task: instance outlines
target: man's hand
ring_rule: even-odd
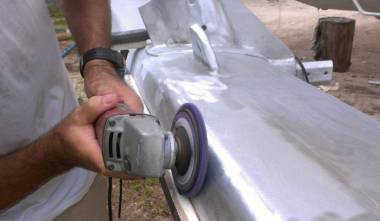
[[[77,108],[60,123],[54,128],[27,146],[16,151],[0,157],[0,210],[19,200],[38,188],[42,184],[46,182],[53,177],[58,175],[74,167],[82,167],[107,175],[109,174],[104,167],[102,158],[101,149],[95,136],[94,123],[103,112],[113,109],[121,100],[115,93],[102,96],[94,96],[81,106]]]
[[[103,162],[101,147],[96,136],[94,124],[97,119],[104,113],[110,113],[116,110],[115,108],[116,104],[122,102],[121,98],[115,94],[111,93],[104,96],[94,96],[87,102],[80,107],[79,107],[66,118],[52,131],[53,135],[58,141],[63,148],[59,148],[57,152],[62,163],[67,165],[70,167],[82,167],[107,176],[114,176],[125,179],[133,178],[124,173],[113,172],[106,169]]]
[[[84,104],[76,109],[55,128],[53,129],[52,134],[59,142],[61,147],[57,148],[58,157],[62,163],[67,165],[70,167],[82,167],[99,173],[106,174],[106,170],[103,164],[102,154],[100,145],[99,145],[95,134],[94,123],[101,114],[115,107],[115,105],[121,100],[116,94],[112,93],[104,96],[95,96],[91,98]]]
[[[84,73],[85,91],[88,97],[96,96],[101,96],[105,94],[115,93],[122,99],[122,103],[125,103],[129,109],[130,112],[139,113],[143,111],[143,106],[138,95],[119,78],[113,66],[110,62],[103,60],[92,60],[85,65]]]

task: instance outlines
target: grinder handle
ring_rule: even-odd
[[[100,148],[102,148],[103,142],[103,132],[105,125],[105,124],[109,118],[114,116],[119,115],[131,114],[131,112],[127,105],[123,103],[119,103],[116,107],[103,113],[97,120],[94,125],[95,129],[96,137],[100,146]],[[121,172],[111,171],[107,170],[107,176],[116,177],[124,179],[143,179],[143,177],[138,176],[126,175],[128,174]]]
[[[123,103],[119,103],[116,107],[112,109],[107,111],[100,116],[95,123],[95,130],[97,139],[100,146],[102,146],[103,140],[103,132],[106,121],[111,117],[118,115],[121,115],[130,114],[130,110],[127,105]]]

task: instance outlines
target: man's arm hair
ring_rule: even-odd
[[[111,25],[110,4],[109,0],[63,0],[63,10],[70,29],[73,35],[75,40],[78,45],[80,54],[82,54],[91,49],[99,47],[105,48],[109,48],[111,45]]]
[[[48,181],[51,178],[69,169],[69,166],[65,165],[60,162],[59,157],[53,147],[60,145],[55,133],[51,132],[38,139],[26,147],[1,157],[0,158],[0,210],[23,198],[28,194],[36,190],[41,185]]]
[[[29,145],[19,150],[0,157],[0,210],[10,206],[32,192],[52,178],[75,166],[79,166],[99,172],[104,173],[106,170],[103,165],[100,151],[95,136],[91,135],[92,131],[92,122],[103,112],[117,103],[115,95],[111,103],[101,103],[102,99],[98,97],[92,100],[88,105],[73,113],[71,119],[66,119],[67,122],[61,128],[64,132],[57,132],[57,130],[53,130],[44,135]],[[109,48],[111,45],[110,26],[110,11],[109,0],[63,0],[63,6],[64,12],[70,28],[77,43],[81,54],[92,48],[98,47]],[[89,133],[87,134],[82,134],[83,129]]]
[[[0,156],[0,210],[10,206],[23,198],[32,192],[52,178],[74,167],[82,167],[100,173],[108,175],[103,163],[100,147],[96,138],[93,124],[100,115],[106,111],[115,107],[119,100],[117,94],[110,94],[103,96],[95,96],[91,98],[85,103],[78,107],[55,127],[27,146],[16,151],[2,156]]]
[[[86,52],[91,49],[100,47],[103,48],[111,48],[111,23],[110,0],[63,0],[62,8],[70,29],[79,48],[79,53],[83,55]],[[128,106],[132,112],[142,112],[143,106],[141,101],[135,92],[118,77],[113,64],[105,60],[99,59],[94,59],[86,63],[83,73],[84,79],[84,85],[85,91],[88,97],[104,95],[108,93],[116,93],[122,98],[122,102]]]

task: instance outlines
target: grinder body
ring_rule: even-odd
[[[171,129],[171,131],[165,131],[161,126],[157,118],[151,115],[141,114],[128,114],[128,109],[125,105],[121,104],[114,109],[103,114],[98,120],[96,124],[96,134],[102,149],[103,160],[106,168],[113,171],[126,173],[133,176],[146,177],[161,177],[166,170],[170,169],[172,173],[175,184],[179,193],[185,196],[194,197],[200,192],[206,176],[208,156],[208,146],[206,128],[200,111],[192,104],[188,103],[181,106],[174,118]]]
[[[127,114],[123,115],[118,115],[109,117],[104,124],[102,138],[102,151],[104,163],[109,170],[121,172],[125,172],[131,175],[146,177],[158,177],[162,176],[165,170],[171,168],[174,164],[176,156],[176,146],[172,133],[163,130],[159,122],[154,116],[143,114]]]

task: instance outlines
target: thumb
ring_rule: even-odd
[[[89,124],[95,122],[95,121],[102,113],[115,107],[118,102],[119,99],[117,95],[113,93],[102,96],[95,96],[91,97],[88,101],[79,108],[78,112],[79,118],[79,122],[77,123],[84,124]]]

